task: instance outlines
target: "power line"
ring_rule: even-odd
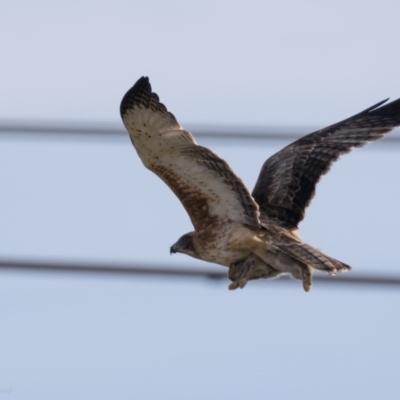
[[[139,265],[125,264],[72,263],[64,262],[38,262],[15,260],[0,260],[0,269],[9,271],[59,273],[100,275],[129,276],[141,276],[149,278],[176,278],[207,279],[217,281],[224,281],[228,282],[227,269],[221,269],[221,271],[212,271],[199,267],[188,269],[171,268],[157,264],[143,264]],[[396,287],[400,286],[400,276],[385,276],[361,274],[351,272],[347,274],[340,274],[334,277],[316,274],[313,277],[313,281],[321,283],[334,285],[359,286],[375,286]],[[287,283],[293,280],[287,277],[283,277],[274,281],[280,283]]]
[[[11,133],[35,135],[52,135],[50,136],[63,135],[95,136],[102,137],[128,137],[128,134],[123,127],[105,127],[98,124],[60,123],[22,123],[12,122],[0,122],[0,133],[6,134]],[[207,139],[224,140],[294,140],[299,138],[305,134],[295,133],[293,128],[286,130],[290,132],[286,134],[284,129],[269,129],[261,130],[249,129],[247,132],[245,128],[240,129],[242,130],[225,128],[199,127],[191,130],[195,136]]]
[[[98,123],[35,122],[30,123],[26,122],[22,123],[17,121],[4,121],[0,123],[0,134],[22,134],[32,136],[44,136],[48,138],[56,137],[62,135],[73,135],[90,137],[107,138],[128,137],[126,130],[122,127],[112,126],[104,127],[104,124]],[[210,140],[249,141],[293,141],[317,129],[302,130],[291,128],[267,128],[263,129],[247,128],[243,127],[234,129],[226,127],[210,127],[203,126],[190,129],[195,137]],[[387,136],[377,143],[384,144],[393,144],[400,145],[400,135],[392,134]]]

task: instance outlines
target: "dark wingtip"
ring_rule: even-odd
[[[370,107],[366,110],[364,111],[371,111],[379,107],[385,103],[390,99],[388,98],[386,99],[381,101]]]
[[[152,92],[152,88],[148,77],[142,76],[134,85],[124,96],[121,102],[120,107],[120,112],[122,119],[124,119],[124,115],[136,105],[142,107],[151,109],[156,112],[160,112],[168,117],[173,124],[179,124],[173,114],[168,111],[164,104],[160,102],[157,94]]]
[[[151,97],[152,90],[150,82],[148,77],[143,76],[134,84],[132,88],[127,91],[122,100],[120,106],[120,110],[121,118],[125,114],[127,110],[131,108],[135,103],[142,103],[145,98]]]

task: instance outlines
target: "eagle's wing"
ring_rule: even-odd
[[[207,148],[197,145],[191,133],[183,129],[174,117],[159,100],[158,95],[151,92],[151,86],[147,77],[142,77],[136,83],[125,95],[121,103],[120,110],[123,121],[130,135],[132,142],[145,166],[159,176],[173,191],[185,207],[196,230],[201,231],[209,224],[233,221],[259,227],[259,212],[258,207],[245,185],[233,172],[228,164]]]
[[[379,107],[388,100],[382,101],[360,113],[340,122],[305,136],[294,142],[272,156],[264,163],[252,194],[260,208],[262,222],[270,221],[289,229],[295,229],[304,217],[306,208],[310,203],[315,193],[316,186],[322,175],[328,172],[333,162],[337,160],[340,155],[350,152],[353,148],[364,146],[369,142],[377,140],[400,124],[400,98],[384,106]]]

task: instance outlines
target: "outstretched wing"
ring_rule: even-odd
[[[207,148],[197,145],[191,133],[183,129],[174,117],[159,100],[158,95],[151,92],[151,86],[147,77],[142,77],[136,83],[125,95],[121,103],[120,110],[123,121],[140,158],[145,166],[159,176],[173,191],[180,200],[188,213],[196,230],[200,232],[210,224],[233,221],[259,227],[259,214],[258,207],[244,184],[233,172],[228,164]]]
[[[400,99],[379,108],[387,99],[350,118],[305,136],[289,145],[268,159],[263,165],[252,195],[260,207],[261,219],[272,221],[281,226],[290,229],[295,229],[304,217],[306,208],[310,203],[315,194],[315,188],[322,175],[328,172],[333,162],[337,160],[340,155],[350,152],[353,148],[364,146],[369,142],[377,140],[400,124]]]

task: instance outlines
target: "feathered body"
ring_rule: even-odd
[[[340,156],[371,141],[379,139],[394,127],[400,124],[400,99],[379,108],[382,102],[346,120],[301,138],[283,149],[268,159],[263,166],[254,189],[251,194],[240,178],[236,176],[228,164],[209,149],[197,144],[192,134],[183,128],[152,91],[148,78],[142,77],[125,95],[121,103],[121,115],[136,150],[144,165],[158,176],[172,189],[187,211],[195,230],[182,236],[171,248],[171,252],[181,252],[202,260],[229,267],[230,288],[244,287],[249,279],[274,278],[286,272],[302,280],[304,289],[310,291],[312,284],[312,268],[332,274],[349,270],[349,266],[326,255],[302,241],[297,232],[298,224],[304,217],[306,208],[310,203],[315,193],[315,188],[320,178]]]

